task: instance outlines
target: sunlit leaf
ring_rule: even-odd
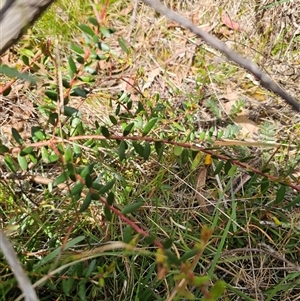
[[[78,25],[81,30],[87,34],[92,37],[95,35],[95,32],[88,26],[84,24],[80,24]]]
[[[199,165],[201,161],[202,157],[202,153],[200,152],[198,152],[194,159],[192,163],[191,168],[192,171],[196,169]]]
[[[173,150],[175,156],[180,156],[181,155],[183,151],[183,147],[179,146],[175,146]]]
[[[158,118],[152,118],[145,126],[143,130],[142,135],[145,136],[150,132],[158,120]]]
[[[28,165],[28,164],[25,156],[21,156],[21,154],[18,154],[18,161],[19,165],[21,168],[21,169],[25,171],[26,169],[27,171]]]

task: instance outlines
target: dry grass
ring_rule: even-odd
[[[241,98],[246,103],[243,113],[243,119],[233,120],[244,129],[235,141],[237,145],[245,138],[260,141],[264,140],[295,145],[299,144],[299,118],[281,99],[260,87],[246,71],[230,63],[219,53],[190,33],[162,17],[155,14],[152,9],[139,3],[135,11],[135,1],[117,1],[109,6],[109,12],[106,23],[117,30],[109,43],[114,54],[110,61],[99,66],[99,79],[85,101],[72,100],[71,104],[78,106],[84,115],[85,120],[91,128],[96,120],[104,123],[112,109],[109,105],[110,100],[121,90],[131,90],[133,100],[138,101],[139,94],[130,85],[134,86],[147,98],[151,99],[155,94],[172,107],[177,118],[182,118],[181,104],[190,98],[195,105],[191,111],[200,130],[212,127],[219,129],[226,128],[232,105]],[[298,210],[292,213],[281,210],[281,204],[274,204],[275,193],[272,188],[258,199],[253,199],[250,192],[243,195],[243,186],[238,197],[233,199],[231,205],[236,207],[235,217],[230,218],[237,223],[227,228],[227,223],[221,220],[225,216],[213,217],[203,211],[197,199],[197,175],[177,164],[176,159],[171,156],[158,163],[153,157],[151,162],[136,161],[118,166],[114,160],[111,165],[135,188],[127,194],[121,189],[115,193],[120,201],[126,202],[126,197],[136,192],[146,200],[144,210],[139,212],[139,221],[150,231],[154,228],[159,238],[172,235],[185,246],[193,242],[202,224],[216,225],[213,239],[203,259],[202,268],[209,274],[222,278],[232,287],[227,290],[227,300],[242,300],[247,296],[249,300],[296,300],[300,298],[297,242],[299,238]],[[166,4],[217,36],[242,55],[252,59],[271,75],[273,79],[294,96],[300,95],[299,75],[300,49],[299,23],[300,15],[300,1],[289,2],[263,10],[271,1],[205,1],[180,1],[168,0]],[[57,230],[57,236],[63,236],[72,222],[72,203],[63,203],[58,195],[54,196],[49,193],[49,200],[34,212],[27,224],[37,223],[41,229],[46,223],[49,232]],[[233,155],[261,156],[264,163],[271,159],[272,173],[279,175],[289,168],[289,159],[293,163],[298,161],[298,151],[283,147],[280,151],[254,147],[245,149],[238,148],[223,150]],[[118,219],[112,227],[103,221],[102,212],[97,206],[91,206],[89,214],[79,218],[77,231],[93,236],[101,235],[106,240],[118,239],[123,225]],[[209,171],[206,197],[210,200],[217,199],[220,186],[227,192],[226,178],[219,178]],[[115,37],[123,37],[132,48],[131,55],[126,62]],[[211,99],[215,99],[221,116],[226,122],[220,125],[206,103]],[[226,12],[230,18],[241,26],[241,31],[233,31],[222,23],[222,12]],[[268,123],[274,130],[272,137],[257,132]],[[56,205],[47,220],[40,218],[45,207]],[[270,221],[274,216],[285,221],[285,227],[280,228]],[[125,262],[126,274],[134,286],[134,276],[130,271],[130,264]],[[119,295],[129,300],[127,293],[114,282],[116,290],[123,291]],[[168,289],[168,285],[160,285],[158,295]],[[175,253],[181,254],[181,248],[174,244]],[[244,172],[235,174],[236,179],[242,178]],[[286,197],[286,203],[295,197],[292,191],[290,198]],[[94,153],[87,153],[87,157],[96,158]],[[76,32],[71,38],[80,41]],[[221,257],[213,266],[216,254]],[[236,290],[242,292],[244,296],[238,296]],[[62,38],[62,44],[67,45],[66,41]],[[61,53],[63,60],[65,54],[62,49]],[[42,87],[37,94],[42,94]],[[68,17],[64,23],[69,24]],[[42,191],[40,196],[48,192]]]

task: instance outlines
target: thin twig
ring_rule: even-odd
[[[31,283],[24,271],[19,261],[11,244],[5,235],[3,231],[3,230],[0,229],[0,248],[2,249],[3,253],[7,260],[17,280],[22,291],[26,301],[38,301],[38,298],[34,289],[33,288]]]

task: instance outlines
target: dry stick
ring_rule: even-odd
[[[1,35],[0,40],[0,56],[21,37],[24,33],[26,28],[30,25],[34,23],[38,18],[50,5],[55,0],[6,0],[0,11],[0,31]]]
[[[228,59],[236,63],[253,74],[259,79],[262,86],[280,96],[298,112],[300,112],[300,104],[291,96],[286,92],[277,84],[266,74],[260,70],[258,66],[250,60],[242,57],[238,54],[225,45],[225,44],[215,37],[209,34],[197,27],[189,20],[170,9],[165,6],[158,1],[154,0],[141,0],[146,4],[153,8],[154,10],[163,15],[169,19],[176,22],[197,35],[210,45],[212,46],[226,55]]]
[[[26,301],[38,301],[38,299],[36,293],[31,284],[30,281],[24,272],[20,263],[19,262],[14,250],[9,241],[6,237],[3,231],[3,230],[0,229],[0,246],[17,280],[22,291]]]

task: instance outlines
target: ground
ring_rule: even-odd
[[[15,244],[19,257],[34,284],[44,276],[49,279],[44,286],[38,284],[37,291],[41,300],[172,300],[175,295],[186,294],[179,300],[188,300],[193,293],[195,300],[209,300],[219,279],[226,288],[219,300],[296,300],[299,295],[299,184],[298,168],[299,156],[299,116],[278,96],[262,88],[250,73],[230,62],[220,53],[183,28],[159,15],[142,3],[134,1],[111,1],[107,7],[102,0],[93,5],[88,1],[77,1],[74,5],[62,0],[55,4],[12,50],[2,57],[2,62],[22,68],[26,55],[31,61],[48,38],[52,41],[52,52],[61,59],[61,68],[56,68],[57,60],[43,56],[29,70],[41,79],[34,87],[19,80],[13,83],[11,92],[3,98],[1,131],[3,144],[12,151],[2,158],[2,172],[6,177],[16,170],[20,178],[2,179],[1,224]],[[270,1],[175,1],[164,1],[169,7],[190,19],[204,30],[216,36],[241,55],[254,61],[291,95],[299,100],[300,1],[288,1],[276,4]],[[71,96],[67,105],[80,111],[80,116],[61,119],[61,132],[50,122],[57,110],[56,103],[44,93],[55,90],[60,71],[65,81],[72,72],[71,58],[79,54],[71,44],[87,48],[87,31],[78,28],[78,22],[92,27],[89,17],[95,17],[95,10],[99,13],[102,27],[115,29],[113,34],[104,34],[101,49],[106,56],[106,60],[92,60],[84,66],[94,70],[91,82],[82,76],[75,86],[89,93],[84,97]],[[70,174],[70,163],[79,168],[78,175],[93,162],[91,179],[104,185],[114,178],[115,186],[103,194],[107,200],[114,193],[114,208],[119,211],[111,217],[100,201],[94,201],[83,211],[89,190],[76,181],[56,181],[66,167]],[[15,299],[19,293],[11,276],[7,276],[8,267],[4,262],[1,278],[5,300]],[[28,147],[34,144],[35,150],[18,157],[19,145],[11,127],[15,127]],[[47,142],[53,137],[63,137],[65,142],[56,149]],[[134,144],[130,137],[139,134],[141,143]],[[144,232],[155,238],[149,244],[144,237]],[[81,152],[77,154],[74,142],[79,141]],[[166,147],[162,156],[158,153],[162,144]],[[185,279],[186,291],[180,289],[180,284]],[[124,140],[112,139],[116,136],[126,136]],[[106,135],[101,126],[106,128],[111,135]],[[207,284],[195,284],[205,279]],[[4,77],[2,86],[9,81]],[[128,130],[133,122],[133,131]],[[109,139],[100,139],[101,134]]]

